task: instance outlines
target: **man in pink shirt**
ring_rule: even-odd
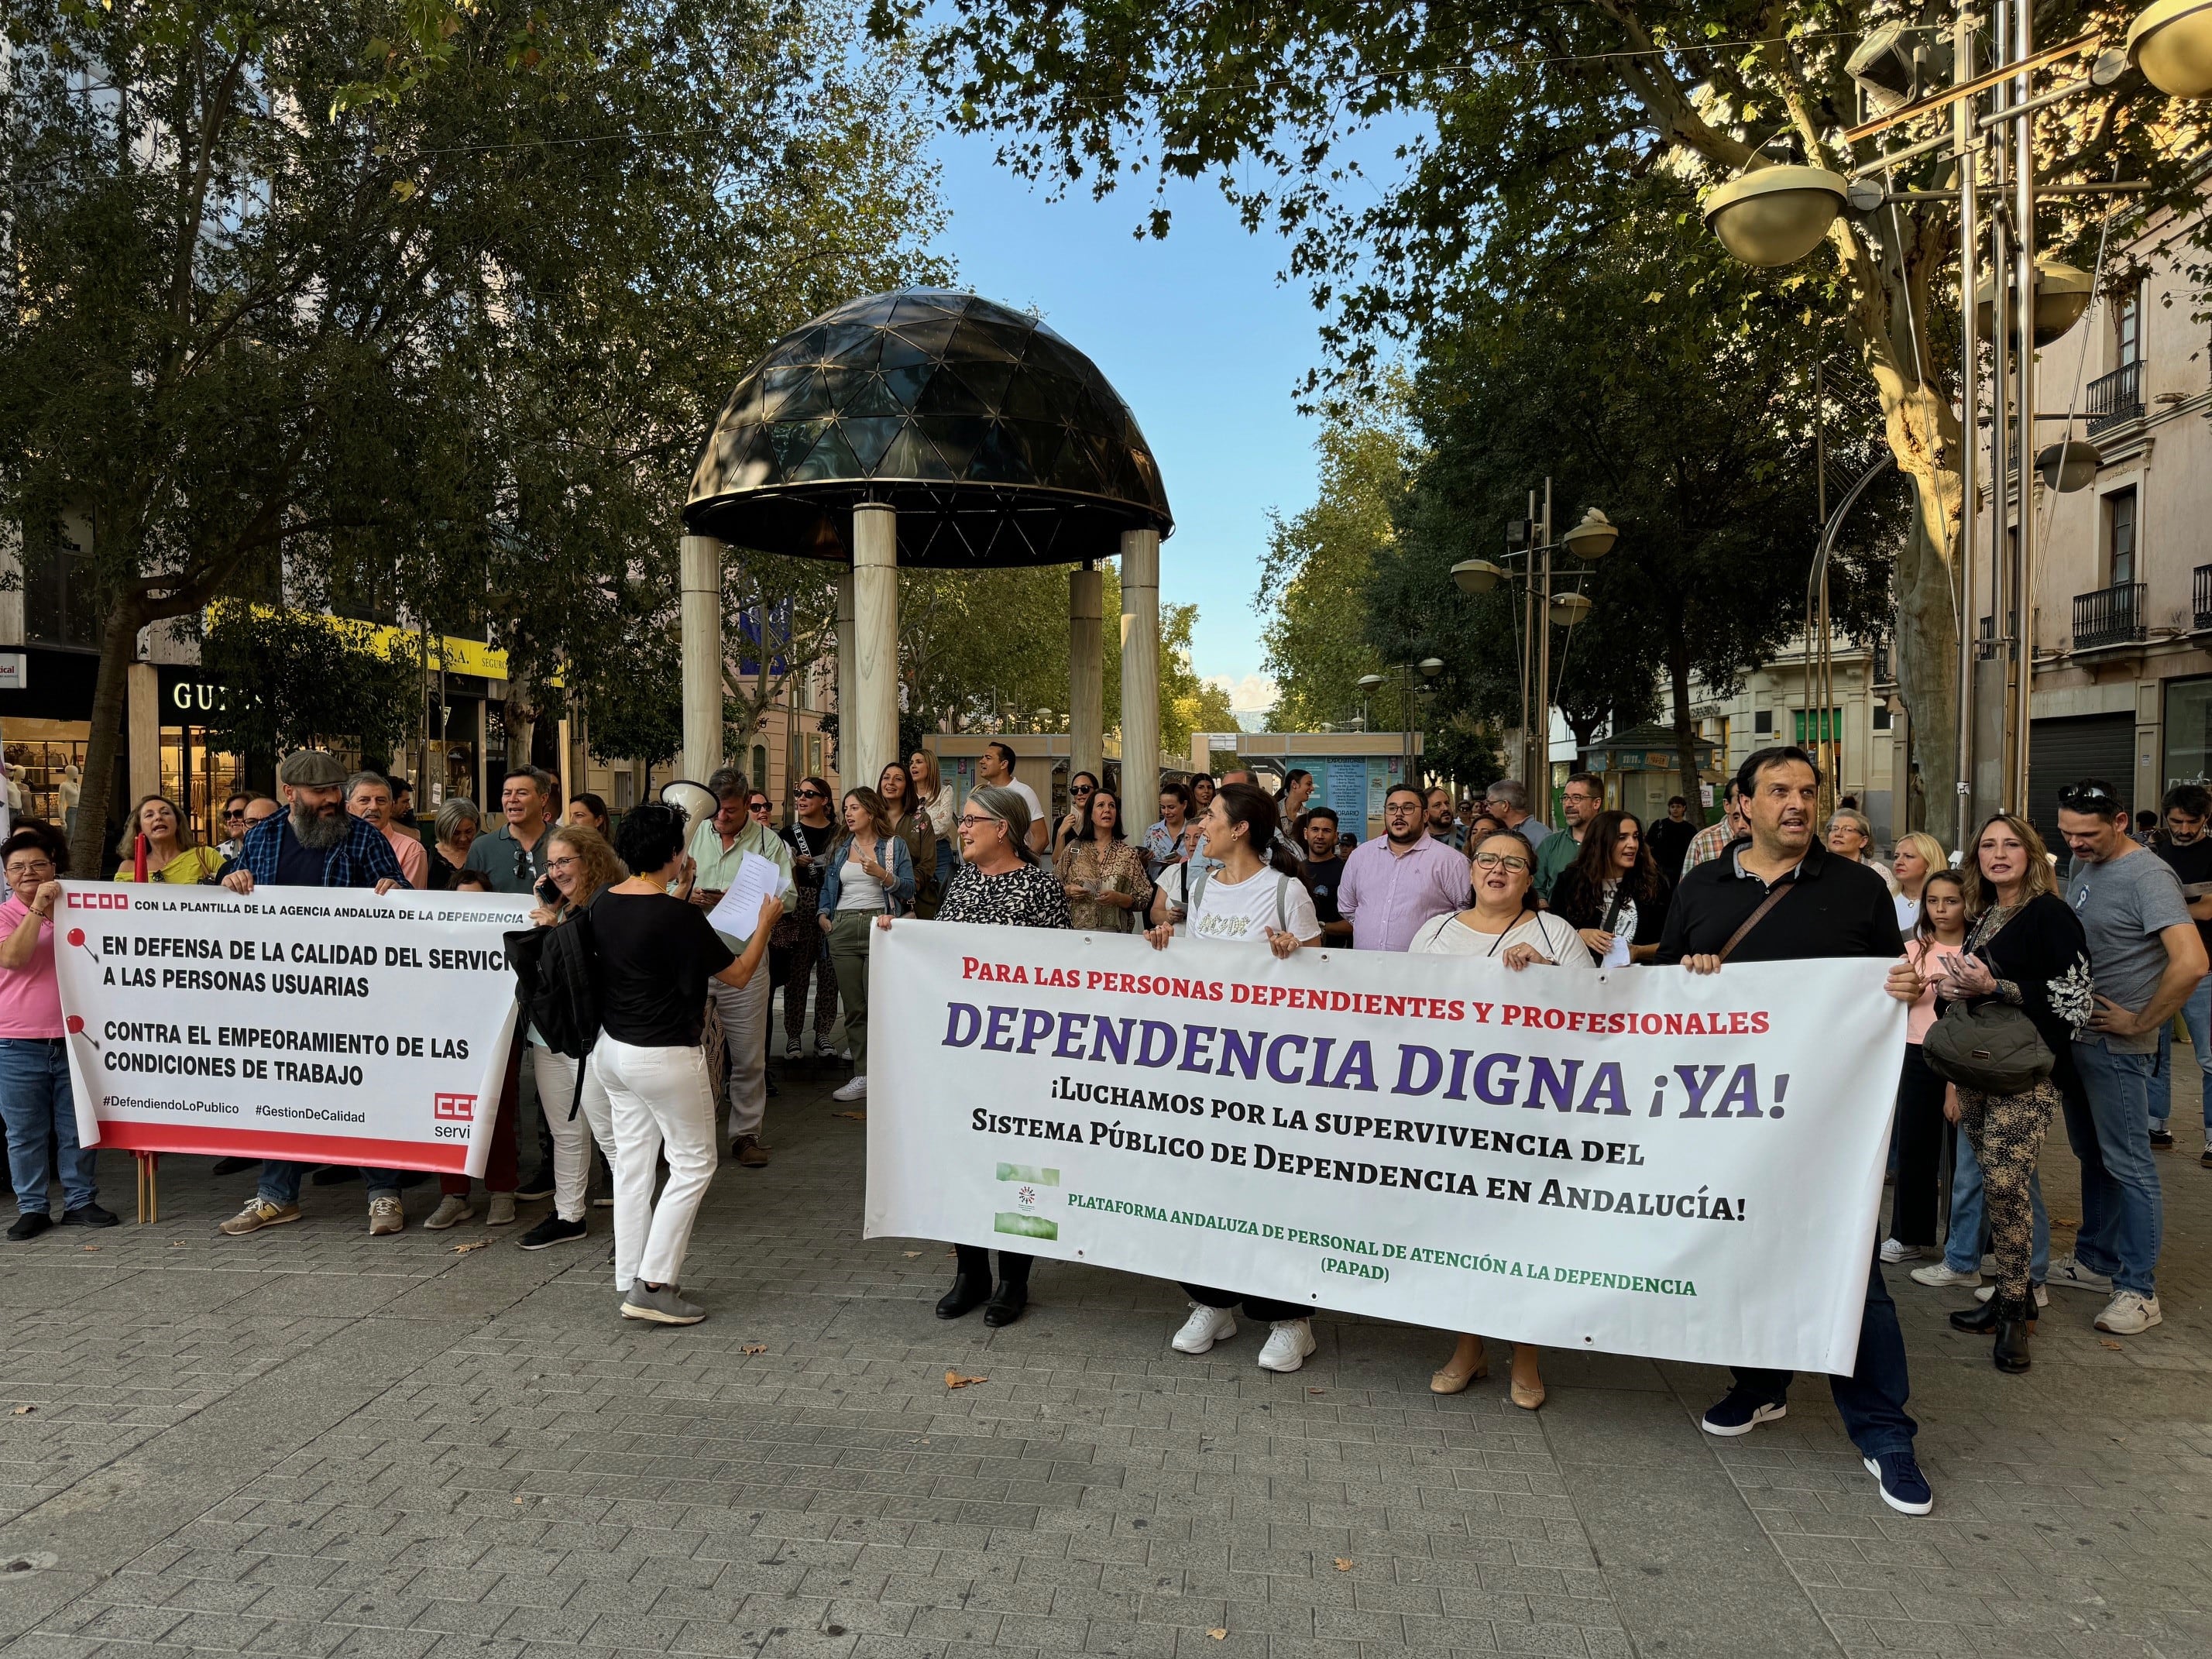
[[[380,774],[360,770],[347,779],[345,799],[349,813],[375,826],[386,838],[410,885],[419,891],[428,885],[427,851],[418,835],[394,823],[391,786]]]
[[[1405,951],[1420,927],[1437,915],[1467,908],[1471,893],[1468,857],[1428,835],[1425,800],[1420,790],[1402,783],[1389,790],[1384,803],[1384,835],[1360,843],[1347,858],[1340,886],[1339,913],[1352,923],[1354,949]]]

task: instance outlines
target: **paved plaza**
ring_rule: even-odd
[[[1184,1304],[1170,1284],[1044,1262],[1030,1317],[1001,1333],[931,1316],[951,1265],[942,1244],[860,1238],[865,1125],[826,1098],[842,1067],[791,1073],[769,1119],[774,1165],[718,1172],[685,1284],[713,1316],[691,1330],[646,1328],[617,1316],[603,1208],[586,1243],[525,1254],[513,1229],[423,1232],[432,1188],[413,1188],[404,1235],[371,1241],[358,1186],[307,1189],[306,1222],[234,1241],[216,1233],[252,1182],[170,1159],[159,1223],[0,1246],[8,1336],[0,1402],[0,1652],[11,1659],[148,1659],[197,1653],[547,1659],[662,1653],[793,1659],[1445,1659],[1446,1654],[1775,1656],[1883,1653],[2201,1656],[2212,1648],[2212,1176],[2197,1164],[2193,1085],[2174,1115],[2184,1150],[2159,1159],[2168,1198],[2160,1329],[2125,1341],[2094,1332],[2094,1299],[2061,1291],[2041,1324],[2032,1374],[2005,1379],[1942,1316],[1965,1299],[1890,1275],[1903,1310],[1936,1514],[1916,1521],[1887,1510],[1843,1437],[1820,1380],[1800,1380],[1787,1420],[1729,1443],[1701,1435],[1694,1416],[1723,1386],[1716,1370],[1571,1353],[1548,1358],[1549,1404],[1533,1416],[1506,1403],[1504,1370],[1452,1399],[1425,1388],[1449,1342],[1428,1331],[1328,1315],[1302,1373],[1261,1373],[1251,1331],[1201,1359],[1168,1349]],[[2073,1165],[2058,1141],[2045,1160],[2053,1215],[2074,1217]],[[102,1160],[106,1200],[125,1209],[132,1176],[121,1158]]]

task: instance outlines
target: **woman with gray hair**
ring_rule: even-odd
[[[429,850],[428,886],[431,890],[451,890],[453,881],[465,863],[470,848],[481,830],[482,813],[475,803],[465,797],[450,797],[440,808],[434,820],[435,843]]]
[[[1024,798],[1009,788],[981,787],[969,793],[957,816],[957,825],[964,861],[945,890],[935,921],[1067,929],[1071,923],[1068,903],[1058,877],[1038,865],[1027,841],[1031,817]],[[955,1280],[935,1308],[939,1318],[959,1318],[988,1299],[984,1322],[996,1328],[1016,1322],[1024,1310],[1032,1257],[1001,1249],[999,1257],[999,1282],[994,1292],[988,1250],[980,1246],[958,1244]],[[887,914],[874,924],[886,930],[895,924]]]
[[[1829,817],[1823,839],[1827,851],[1833,855],[1866,866],[1881,877],[1895,897],[1897,883],[1890,872],[1873,857],[1874,835],[1870,819],[1854,807],[1838,807]]]

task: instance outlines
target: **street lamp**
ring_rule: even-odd
[[[2127,32],[2125,50],[2129,64],[2141,70],[2157,89],[2176,98],[2199,99],[2212,95],[2212,0],[2157,0],[2134,20]]]
[[[1433,681],[1447,666],[1441,659],[1431,655],[1416,662],[1407,661],[1389,665],[1385,672],[1362,675],[1356,683],[1363,695],[1363,705],[1394,676],[1399,679],[1401,694],[1401,778],[1410,781],[1413,772],[1414,727],[1417,719],[1415,702],[1417,695],[1425,702],[1434,694]],[[1422,682],[1417,685],[1413,678],[1418,672]]]
[[[1790,264],[1818,247],[1844,204],[1847,180],[1826,168],[1775,164],[1744,173],[1710,192],[1702,209],[1705,222],[1734,256],[1747,264],[1764,267]]]
[[[1595,562],[1613,550],[1620,530],[1600,509],[1588,508],[1582,520],[1553,543],[1552,536],[1552,490],[1549,478],[1545,481],[1541,516],[1537,518],[1533,492],[1530,501],[1534,546],[1515,549],[1509,539],[1508,559],[1528,556],[1531,562],[1519,578],[1499,563],[1473,557],[1452,566],[1454,583],[1462,592],[1478,596],[1517,580],[1523,584],[1523,624],[1520,666],[1523,743],[1522,780],[1533,789],[1542,789],[1549,761],[1550,668],[1550,626],[1537,628],[1538,608],[1549,625],[1571,629],[1588,618],[1593,602],[1579,592],[1552,594],[1552,553],[1562,550],[1585,562]],[[1540,573],[1534,561],[1542,555]]]

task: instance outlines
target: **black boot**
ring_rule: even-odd
[[[984,1324],[993,1328],[1003,1327],[1018,1322],[1025,1309],[1027,1299],[1027,1282],[1025,1279],[1001,1279],[984,1310]]]
[[[2034,1324],[2032,1291],[2029,1297],[2014,1303],[1993,1296],[1990,1307],[2002,1306],[1996,1322],[1992,1358],[1996,1370],[2011,1375],[2027,1371],[2031,1366],[2030,1334]]]
[[[991,1283],[988,1272],[981,1274],[964,1270],[957,1272],[951,1287],[936,1305],[937,1317],[948,1320],[961,1317],[985,1302],[991,1293]]]
[[[1997,1328],[1999,1315],[1999,1298],[1994,1293],[1989,1301],[1978,1304],[1972,1309],[1954,1312],[1949,1316],[1950,1326],[1956,1330],[1972,1334],[1991,1334]]]

